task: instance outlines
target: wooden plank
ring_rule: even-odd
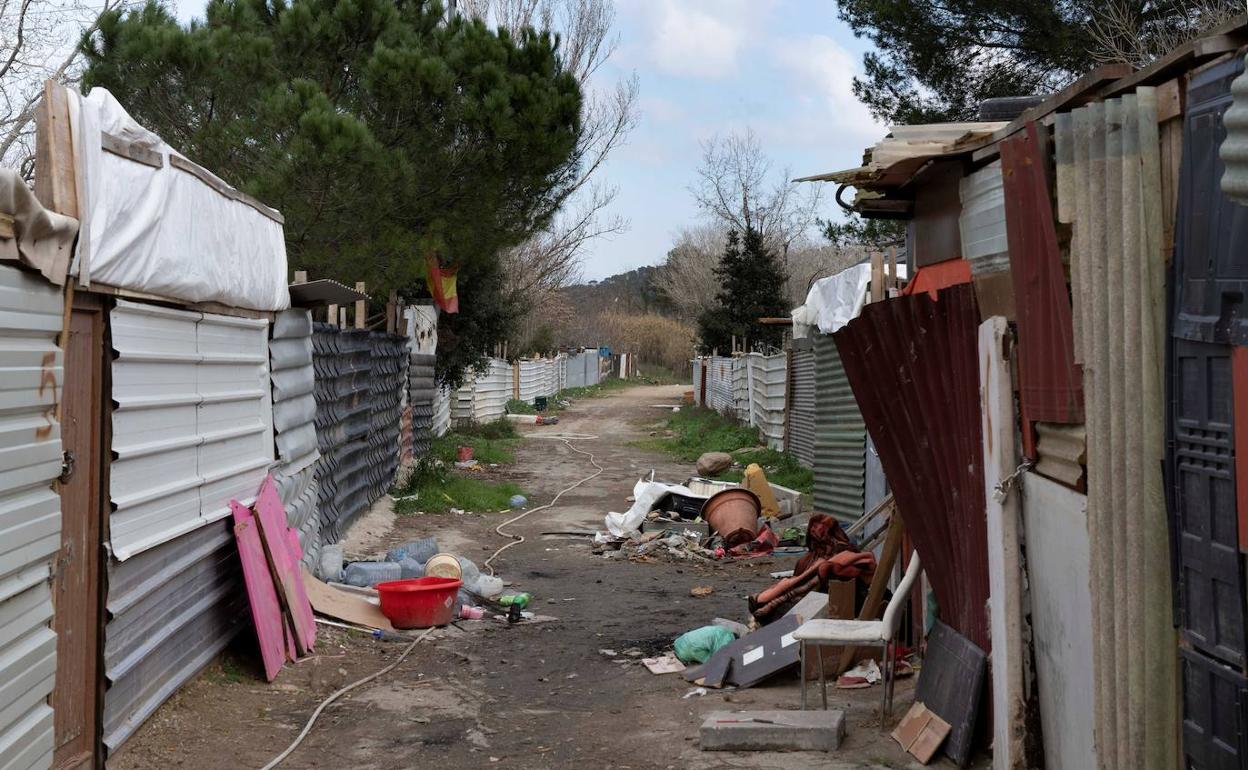
[[[338,325],[338,304],[329,304],[327,311],[327,323],[334,326]]]
[[[354,313],[355,311],[354,325],[356,329],[365,329],[367,320],[366,316],[367,300],[359,300],[355,302]],[[357,282],[355,286],[356,290],[362,293],[366,293],[366,287],[365,282]]]
[[[263,546],[271,568],[279,595],[279,603],[283,605],[293,631],[296,649],[300,656],[310,653],[314,646],[316,629],[312,610],[299,573],[298,534],[288,528],[286,514],[271,476],[267,476],[261,486],[254,508]]]
[[[1241,17],[1233,23],[1220,28],[1210,35],[1182,44],[1148,66],[1113,82],[1102,90],[1102,98],[1109,98],[1131,91],[1140,86],[1157,84],[1173,77],[1178,73],[1188,69],[1207,59],[1237,50],[1247,40],[1242,29],[1246,18]]]
[[[189,309],[209,313],[261,320],[272,320],[276,314],[272,311],[262,311],[236,307],[215,302],[190,303],[180,300],[139,291],[120,288],[93,281],[90,286],[83,286],[75,280],[73,284],[76,291],[164,304],[182,309]]]
[[[1164,263],[1169,264],[1174,250],[1176,234],[1177,209],[1183,148],[1183,119],[1172,119],[1159,126],[1161,150],[1162,225],[1162,247]]]
[[[884,297],[884,275],[883,254],[880,252],[872,252],[870,259],[870,268],[871,272],[870,277],[871,286],[870,291],[870,302],[880,302]]]
[[[48,79],[44,83],[42,100],[36,114],[36,150],[35,195],[46,208],[71,217],[79,218],[72,135],[69,115],[68,94],[65,87]]]
[[[338,308],[338,326],[341,328],[348,328],[347,316],[348,310],[344,305],[343,307]]]
[[[267,562],[254,516],[251,510],[236,501],[231,501],[231,508],[234,518],[234,531],[238,546],[253,624],[258,638],[266,679],[271,682],[280,671],[286,659],[286,642],[283,627],[283,617],[274,583]]]
[[[901,545],[904,526],[902,518],[895,509],[890,518],[886,537],[878,564],[862,608],[858,616],[859,620],[875,619],[879,613],[883,603],[884,593],[896,562]],[[847,648],[836,671],[836,676],[843,674],[849,667],[857,652],[856,648]]]
[[[357,625],[388,631],[396,631],[391,623],[381,612],[380,608],[361,596],[355,595],[326,584],[312,576],[306,569],[301,569],[301,576],[305,591],[316,613]]]
[[[391,289],[386,307],[386,331],[390,334],[394,334],[398,324],[396,318],[396,311],[398,307],[398,296],[397,291]]]
[[[897,264],[897,246],[889,246],[888,273],[888,289],[897,289],[898,285]]]
[[[159,169],[164,167],[163,156],[158,152],[106,132],[101,132],[101,147],[105,151],[138,163],[154,168]]]
[[[1156,93],[1158,112],[1158,123],[1163,123],[1171,119],[1182,116],[1184,109],[1184,98],[1186,89],[1183,87],[1182,78],[1176,78],[1156,86]]]

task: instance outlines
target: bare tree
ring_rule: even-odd
[[[79,42],[96,29],[103,14],[119,6],[123,0],[0,0],[0,164],[17,168],[28,181],[33,177],[34,136],[34,117],[42,92],[43,81],[50,79],[65,84],[77,84],[81,75]]]
[[[703,144],[703,158],[697,173],[698,178],[691,190],[700,209],[727,228],[742,231],[751,228],[761,233],[766,243],[784,255],[795,241],[805,236],[813,222],[821,199],[821,186],[798,187],[788,180],[793,177],[788,169],[773,177],[771,163],[764,153],[756,134],[748,129],[743,133],[731,133],[725,137],[716,137]]]
[[[655,285],[671,302],[681,320],[689,324],[696,324],[699,317],[715,303],[718,283],[713,271],[719,263],[726,244],[726,229],[718,223],[706,223],[692,227],[688,227],[679,232],[675,243],[668,253],[662,268],[655,277]]]
[[[533,309],[549,298],[551,293],[579,278],[581,257],[586,246],[595,239],[625,232],[629,224],[621,217],[608,215],[607,210],[616,197],[617,189],[600,180],[600,172],[612,152],[622,144],[637,122],[638,79],[634,75],[603,89],[594,83],[594,76],[617,49],[619,37],[611,33],[615,20],[614,0],[460,0],[461,12],[495,25],[518,37],[530,29],[557,33],[560,41],[560,54],[567,69],[580,82],[585,98],[582,114],[583,132],[567,167],[569,176],[560,187],[566,204],[548,229],[506,254],[508,274],[521,302]]]
[[[1093,10],[1088,29],[1097,47],[1091,52],[1095,60],[1104,63],[1126,63],[1142,68],[1181,45],[1243,15],[1247,9],[1244,0],[1182,0],[1164,5],[1161,11],[1147,7],[1138,0],[1106,0]]]

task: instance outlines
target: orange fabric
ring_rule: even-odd
[[[970,283],[972,279],[969,262],[960,258],[922,267],[917,270],[914,279],[900,292],[904,296],[914,295],[926,291],[933,300],[937,299],[937,292],[941,289],[960,284]]]
[[[437,256],[431,253],[426,256],[426,277],[427,285],[436,305],[446,313],[457,313],[459,309],[457,290],[456,268],[443,268],[439,266]]]

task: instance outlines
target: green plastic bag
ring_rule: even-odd
[[[723,627],[711,625],[695,629],[684,634],[677,638],[674,643],[675,654],[680,661],[687,664],[694,663],[701,664],[711,658],[718,650],[734,641],[736,637],[732,632]]]

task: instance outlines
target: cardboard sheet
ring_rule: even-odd
[[[334,588],[322,582],[309,573],[305,568],[300,571],[303,585],[312,607],[316,613],[345,622],[369,628],[392,632],[397,631],[383,614],[378,606],[371,603],[364,597]]]

